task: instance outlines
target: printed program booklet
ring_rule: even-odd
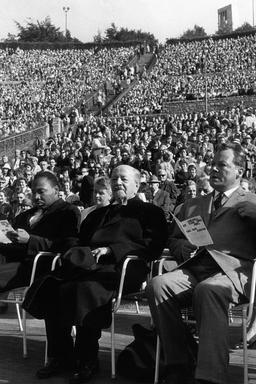
[[[213,244],[213,241],[210,234],[207,229],[201,216],[196,216],[183,221],[180,221],[176,216],[172,214],[173,218],[180,229],[181,231],[187,239],[191,243],[197,247],[210,245]]]
[[[8,244],[13,242],[8,238],[7,233],[8,232],[13,231],[11,232],[15,232],[15,231],[11,225],[7,220],[0,220],[0,243]]]

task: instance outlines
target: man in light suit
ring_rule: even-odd
[[[180,220],[191,218],[200,214],[213,240],[213,245],[198,248],[190,243],[175,225],[169,240],[169,246],[171,253],[177,260],[179,264],[175,271],[154,278],[148,289],[149,302],[154,322],[159,333],[172,384],[181,383],[194,383],[194,369],[191,349],[187,339],[185,327],[181,319],[180,309],[192,304],[199,331],[199,346],[195,374],[196,383],[204,384],[209,383],[225,384],[227,380],[227,371],[229,358],[228,329],[228,312],[230,305],[235,305],[246,300],[250,290],[252,263],[256,247],[255,229],[256,225],[256,197],[253,193],[243,191],[240,187],[240,180],[244,171],[245,161],[240,145],[230,143],[221,145],[214,158],[210,179],[211,184],[215,191],[208,195],[189,200],[184,203],[179,215]]]

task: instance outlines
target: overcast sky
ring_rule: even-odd
[[[6,37],[9,32],[17,35],[17,29],[13,20],[20,22],[23,26],[28,16],[34,20],[43,20],[46,16],[50,16],[52,22],[64,32],[65,18],[63,6],[69,6],[70,10],[68,13],[68,27],[73,37],[77,37],[83,42],[88,42],[93,41],[93,38],[100,30],[103,34],[105,30],[113,21],[118,27],[126,27],[130,29],[140,29],[143,31],[153,33],[160,42],[164,42],[166,38],[173,37],[179,37],[186,29],[191,28],[196,24],[203,26],[209,35],[217,31],[217,9],[232,3],[236,6],[237,12],[239,15],[239,26],[245,21],[252,23],[252,18],[253,0],[68,0],[0,0],[1,11],[0,12],[0,40]]]

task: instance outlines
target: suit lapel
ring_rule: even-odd
[[[209,193],[211,194],[206,195],[204,199],[202,199],[203,204],[202,204],[201,208],[202,212],[202,218],[204,222],[206,227],[208,227],[209,224],[211,219],[212,206],[213,202],[213,193]]]
[[[224,213],[225,213],[228,208],[233,207],[239,202],[240,202],[243,197],[245,194],[244,190],[241,188],[239,188],[232,193],[232,194],[224,204],[224,205],[215,212],[213,217],[216,219]]]
[[[51,205],[43,214],[43,215],[38,222],[35,223],[34,227],[35,227],[40,224],[46,220],[47,220],[48,216],[53,213],[56,209],[57,207],[59,208],[62,204],[62,200],[60,199],[58,200]]]

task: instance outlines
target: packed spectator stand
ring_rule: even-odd
[[[0,97],[1,139],[32,129],[43,121],[51,125],[54,117],[60,120],[59,132],[54,132],[47,140],[37,140],[33,148],[20,151],[17,147],[13,160],[2,155],[0,184],[1,216],[12,221],[17,213],[31,205],[31,182],[35,174],[40,170],[48,169],[57,174],[61,185],[60,197],[85,208],[93,204],[91,193],[93,180],[99,176],[110,175],[112,169],[119,164],[129,164],[140,170],[142,174],[140,197],[146,201],[154,201],[154,192],[149,178],[155,174],[160,189],[168,191],[171,203],[167,216],[188,196],[186,187],[194,181],[199,193],[206,193],[210,167],[214,152],[220,143],[228,140],[240,143],[247,153],[247,166],[245,174],[250,189],[254,189],[256,145],[256,108],[247,108],[241,103],[230,108],[205,112],[197,110],[191,112],[162,114],[163,101],[184,102],[191,99],[204,99],[206,90],[209,98],[226,97],[234,95],[250,95],[255,93],[255,54],[256,34],[232,38],[166,44],[155,56],[157,61],[151,71],[143,70],[139,72],[135,65],[139,55],[137,48],[114,48],[75,50],[0,50]],[[106,113],[96,116],[88,112],[84,101],[89,94],[98,92],[96,102],[99,108],[104,107],[104,98],[110,89],[119,94],[121,81],[128,79],[128,87],[120,101],[112,105]]]
[[[107,80],[111,87],[117,87],[125,66],[134,55],[134,48],[104,48],[95,53],[93,49],[47,50],[33,49],[35,50],[10,49],[0,50],[0,96],[1,138],[5,137],[11,134],[22,132],[41,121],[50,121],[52,116],[59,116],[64,117],[71,107],[81,103],[85,96],[98,90],[101,85]]]

